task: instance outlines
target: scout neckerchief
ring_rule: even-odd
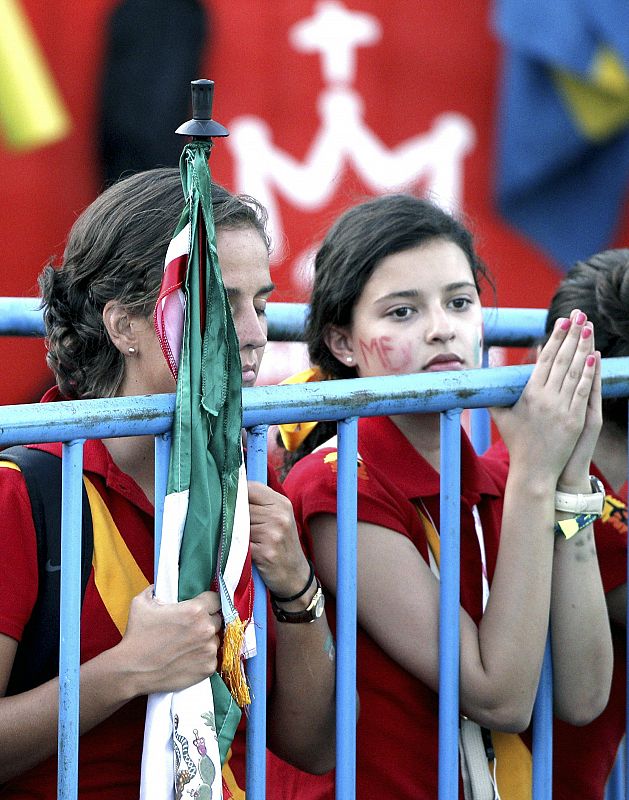
[[[519,735],[496,731],[487,732],[473,721],[461,715],[460,745],[462,773],[466,800],[491,800],[496,797],[505,800],[532,800],[532,763],[531,754]],[[424,529],[428,545],[429,564],[432,572],[439,580],[440,536],[421,498],[415,505]],[[473,506],[472,510],[481,558],[482,592],[482,607],[484,613],[489,596],[489,588],[486,555],[482,525],[477,507]],[[494,756],[489,767],[491,749]]]

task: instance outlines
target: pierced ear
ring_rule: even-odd
[[[354,365],[354,354],[352,338],[345,328],[337,326],[330,325],[327,330],[324,336],[324,340],[330,351],[335,358],[345,366],[350,366]]]
[[[125,356],[130,352],[136,352],[138,344],[136,331],[132,322],[132,318],[128,313],[125,307],[117,300],[110,300],[105,305],[103,311],[103,320],[105,328],[114,346]]]

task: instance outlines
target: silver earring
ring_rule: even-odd
[[[130,354],[134,354],[136,351],[134,347],[130,347],[129,346],[128,351]]]
[[[354,359],[350,356],[348,356],[347,355],[346,360],[348,364],[352,362],[353,360]]]

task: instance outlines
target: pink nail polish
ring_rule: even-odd
[[[581,325],[585,322],[586,318],[586,314],[580,311],[577,315],[575,321],[577,325]]]
[[[584,327],[581,333],[582,338],[584,339],[588,339],[592,334],[592,329],[588,327]]]
[[[565,331],[569,329],[571,325],[571,323],[570,319],[563,319],[561,322],[560,326],[561,330]]]
[[[590,354],[586,359],[586,363],[588,367],[590,367],[594,366],[596,361],[596,357],[594,354]]]

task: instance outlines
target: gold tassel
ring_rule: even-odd
[[[223,650],[221,675],[232,696],[241,708],[251,703],[250,692],[242,664],[240,655],[244,641],[245,626],[237,614],[225,627],[223,642]]]

